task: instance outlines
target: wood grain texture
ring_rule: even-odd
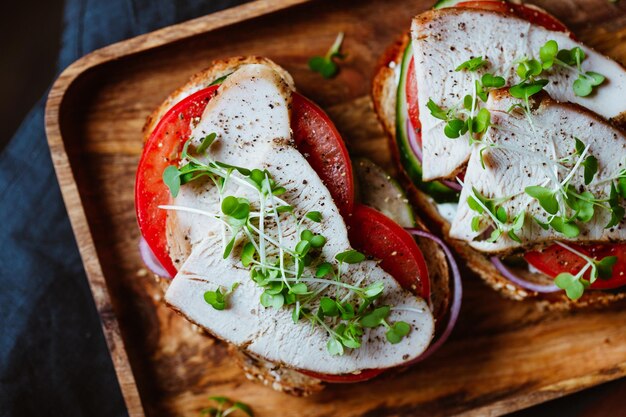
[[[146,117],[165,97],[213,59],[240,54],[268,55],[293,74],[299,90],[326,108],[355,155],[365,155],[392,169],[384,135],[374,116],[368,94],[377,59],[396,35],[408,28],[411,16],[429,7],[432,0],[312,2],[302,0],[258,1],[171,27],[99,50],[74,63],[61,75],[51,91],[46,114],[46,126],[53,160],[128,409],[131,416],[197,416],[210,395],[226,395],[252,404],[258,416],[341,416],[498,415],[626,375],[626,310],[623,305],[601,312],[543,313],[530,304],[503,300],[467,272],[462,316],[450,342],[428,361],[407,371],[362,384],[332,386],[320,394],[305,399],[290,397],[247,381],[227,353],[226,346],[195,331],[191,325],[161,304],[162,289],[144,268],[137,252],[139,234],[135,219],[133,193],[135,170],[142,147],[141,130]],[[626,64],[626,5],[602,0],[542,0],[536,2],[566,22],[584,42]],[[339,30],[346,32],[345,51],[349,54],[338,77],[327,82],[307,69],[308,57],[324,53]]]

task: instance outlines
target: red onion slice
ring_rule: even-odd
[[[553,284],[546,285],[533,283],[523,279],[517,276],[510,271],[499,258],[494,256],[494,257],[489,258],[499,272],[510,281],[522,288],[532,291],[540,293],[550,293],[560,291],[562,290],[560,288]]]
[[[173,278],[162,265],[156,257],[145,239],[141,236],[139,243],[139,251],[142,259],[146,266],[154,273],[162,277]]]
[[[441,180],[440,182],[442,183],[453,190],[461,192],[460,191],[462,190],[462,186],[458,183],[454,181],[446,180]]]
[[[421,164],[423,157],[421,144],[418,140],[416,130],[413,125],[410,119],[407,114],[406,121],[406,125],[408,140],[412,151],[420,162]],[[440,182],[453,190],[457,191],[461,191],[462,187],[456,181],[442,180]]]
[[[422,354],[410,362],[412,364],[420,362],[431,356],[434,353],[446,342],[453,330],[457,322],[461,308],[462,298],[462,284],[460,272],[458,266],[452,253],[445,243],[438,237],[430,233],[414,228],[405,228],[405,230],[415,236],[423,237],[431,240],[438,244],[444,252],[448,260],[449,265],[452,271],[453,285],[453,296],[448,321],[444,330],[436,341]]]
[[[408,140],[412,151],[420,162],[422,162],[422,148],[421,144],[418,140],[416,130],[407,114],[406,116],[406,127]]]

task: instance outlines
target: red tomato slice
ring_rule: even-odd
[[[165,229],[167,213],[163,210],[158,209],[158,205],[167,204],[170,200],[169,190],[162,181],[162,173],[167,166],[177,162],[183,145],[191,133],[190,119],[201,116],[209,100],[214,96],[218,86],[211,86],[184,99],[167,112],[159,122],[145,145],[137,172],[135,188],[136,214],[141,232],[156,257],[173,277],[176,273],[176,269],[168,253]],[[296,144],[328,188],[342,215],[349,216],[354,206],[354,184],[351,164],[346,146],[337,130],[326,114],[317,106],[299,94],[294,92],[292,106],[292,127]]]
[[[415,293],[425,299],[429,299],[430,293],[430,286],[427,267],[422,254],[413,237],[395,222],[376,210],[366,206],[357,204],[349,221],[349,238],[355,248],[370,256],[381,260],[380,266],[398,281],[402,287]],[[368,380],[384,372],[387,369],[367,369],[358,374],[336,375],[325,375],[300,371],[304,374],[332,383],[350,383]]]
[[[368,255],[381,260],[380,264],[383,269],[395,278],[402,287],[427,300],[430,296],[430,286],[427,266],[419,247],[411,235],[395,222],[376,210],[364,205],[356,205],[353,213],[349,221],[349,238],[355,248]]]
[[[418,87],[416,79],[414,59],[411,60],[407,69],[408,72],[406,76],[406,87],[405,91],[407,102],[407,111],[409,119],[416,132],[416,136],[418,144],[421,148],[422,144],[421,135],[421,122],[419,118],[418,97]]]
[[[292,103],[292,126],[295,143],[299,151],[303,154],[329,190],[343,217],[347,217],[352,213],[354,205],[354,196],[355,192],[352,168],[349,155],[345,144],[336,128],[325,112],[312,102],[300,94],[294,93]]]
[[[184,144],[191,134],[190,123],[191,119],[201,116],[208,102],[214,95],[219,86],[213,86],[195,93],[181,101],[169,110],[158,123],[145,145],[137,171],[135,187],[135,199],[137,220],[142,234],[155,256],[172,277],[177,271],[168,253],[165,229],[167,213],[163,210],[158,209],[158,205],[167,204],[170,200],[169,190],[162,181],[162,174],[167,166],[177,163]]]
[[[578,273],[586,264],[585,260],[568,250],[558,245],[553,245],[541,251],[533,251],[525,254],[525,258],[528,263],[542,272],[552,277],[556,277],[559,273],[566,272],[573,274]],[[568,243],[574,249],[594,259],[602,259],[607,256],[617,256],[617,261],[613,268],[613,276],[608,279],[603,279],[599,278],[589,287],[595,289],[612,289],[624,286],[626,285],[626,243],[612,244],[579,245]],[[585,278],[589,279],[589,271],[585,274]]]

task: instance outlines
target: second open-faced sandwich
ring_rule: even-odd
[[[555,18],[537,7],[498,1],[439,2],[439,6],[455,2],[454,7],[437,7],[414,18],[409,32],[386,52],[374,82],[373,91],[374,106],[391,140],[391,146],[414,200],[434,227],[440,230],[470,267],[495,288],[513,298],[537,298],[562,307],[604,304],[626,297],[626,248],[624,230],[624,199],[626,195],[626,139],[622,130],[626,115],[626,71],[619,64],[576,41],[573,34]]]
[[[422,360],[447,337],[459,311],[460,287],[454,288],[446,260],[447,248],[422,228],[392,181],[370,162],[360,161],[356,170],[360,173],[362,198],[356,202],[352,165],[341,137],[324,112],[296,91],[291,75],[268,59],[242,56],[215,63],[169,97],[153,115],[145,127],[146,144],[137,172],[136,205],[145,262],[162,277],[174,277],[166,284],[165,302],[173,309],[214,336],[228,343],[249,377],[260,380],[274,388],[296,394],[308,394],[321,388],[323,382],[358,382]]]

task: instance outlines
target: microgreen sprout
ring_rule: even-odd
[[[456,72],[466,70],[472,72],[477,71],[478,69],[487,65],[489,61],[484,60],[482,56],[478,56],[480,57],[475,57],[468,60],[462,63],[455,68]]]
[[[343,42],[344,36],[343,32],[340,32],[337,36],[333,44],[324,56],[315,56],[309,60],[309,67],[312,71],[320,73],[323,77],[328,79],[333,77],[338,73],[339,69],[338,65],[335,61],[335,58],[344,60],[345,56],[341,51],[341,47]]]
[[[499,198],[488,198],[481,194],[476,188],[472,187],[472,194],[467,198],[467,202],[470,209],[478,214],[472,218],[471,225],[472,231],[490,234],[486,241],[492,243],[497,241],[503,235],[507,235],[516,242],[521,243],[521,240],[517,234],[523,227],[525,220],[525,211],[521,210],[513,217],[509,216],[502,204],[509,200],[511,197]]]
[[[620,184],[626,185],[626,170],[622,170],[615,176],[608,180],[611,184],[608,198],[597,198],[590,190],[584,190],[582,185],[575,188],[570,182],[577,170],[583,167],[583,178],[585,186],[591,185],[598,170],[598,160],[592,155],[588,155],[589,145],[585,145],[580,139],[575,138],[575,149],[573,155],[578,157],[576,161],[565,178],[554,188],[542,186],[530,186],[525,188],[525,192],[539,203],[541,208],[547,213],[546,221],[535,218],[536,223],[546,230],[550,228],[569,238],[576,238],[580,233],[579,223],[588,223],[594,218],[596,207],[610,212],[611,218],[604,228],[610,228],[619,224],[624,217],[625,211],[620,202],[626,197],[626,186],[623,191],[619,190]]]
[[[206,291],[204,294],[204,298],[207,303],[217,310],[224,310],[227,306],[227,299],[228,295],[232,293],[239,285],[238,281],[232,285],[231,289],[224,292],[219,288],[214,291]]]
[[[598,260],[594,259],[575,249],[561,242],[555,242],[560,246],[580,257],[586,261],[585,266],[580,269],[575,275],[568,272],[564,272],[557,275],[555,279],[555,284],[560,288],[566,291],[568,298],[575,300],[581,298],[585,290],[599,278],[603,279],[607,279],[611,278],[613,271],[613,267],[617,261],[617,256],[608,256]],[[585,279],[585,274],[589,269],[589,279]]]
[[[444,133],[448,138],[455,139],[469,133],[470,144],[478,140],[487,130],[491,124],[491,113],[485,108],[478,109],[478,98],[486,103],[488,96],[488,92],[492,89],[501,87],[505,85],[505,78],[488,73],[483,74],[481,78],[475,74],[478,70],[487,66],[489,62],[481,57],[476,57],[460,64],[454,71],[467,71],[472,75],[473,85],[473,90],[471,94],[466,94],[461,103],[449,109],[443,109],[430,98],[426,106],[430,111],[432,116],[445,122]]]
[[[308,320],[312,325],[321,326],[329,335],[327,347],[330,354],[343,354],[346,349],[360,348],[364,326],[361,321],[378,308],[375,301],[384,293],[384,283],[379,281],[361,285],[361,281],[349,285],[341,280],[349,265],[358,264],[366,259],[365,255],[353,249],[338,253],[331,259],[324,259],[323,250],[327,242],[327,237],[314,231],[323,220],[322,212],[311,210],[299,216],[292,207],[279,197],[288,191],[276,182],[267,170],[243,168],[212,160],[207,151],[217,138],[214,133],[203,138],[196,150],[190,150],[191,141],[186,142],[181,155],[181,166],[168,166],[162,177],[174,198],[180,191],[181,185],[203,178],[215,184],[219,197],[219,212],[213,213],[197,208],[169,205],[159,207],[163,209],[183,211],[205,216],[219,222],[222,226],[223,258],[231,257],[236,253],[242,266],[250,270],[250,279],[263,290],[259,302],[265,308],[292,308],[292,321]],[[398,344],[410,331],[410,326],[404,322],[388,323],[389,309],[378,325],[386,327],[387,341]],[[236,289],[235,284],[228,292],[220,288],[204,293],[204,300],[216,310],[227,309],[228,295]],[[284,222],[290,218],[295,224],[295,243],[287,245]],[[246,197],[227,195],[227,187],[232,181],[246,189]],[[274,226],[270,232],[267,227],[270,223]],[[234,251],[240,245],[242,250]]]
[[[250,417],[254,417],[254,414],[250,406],[242,402],[234,401],[227,397],[221,396],[214,396],[209,398],[210,401],[217,403],[217,405],[205,408],[199,411],[201,416],[216,417],[226,417],[234,413],[239,412],[240,415],[246,415]]]
[[[540,48],[539,54],[541,61],[540,66],[535,66],[540,63],[536,60],[533,60],[533,72],[538,71],[535,75],[539,75],[544,70],[552,69],[555,64],[576,73],[578,77],[574,82],[572,87],[574,92],[577,96],[584,97],[588,96],[592,93],[594,89],[604,83],[605,77],[597,72],[589,71],[583,71],[581,66],[586,57],[585,52],[579,47],[575,47],[571,49],[563,49],[559,50],[558,44],[555,40],[550,40]],[[519,73],[519,66],[518,73],[522,79],[526,78]]]

